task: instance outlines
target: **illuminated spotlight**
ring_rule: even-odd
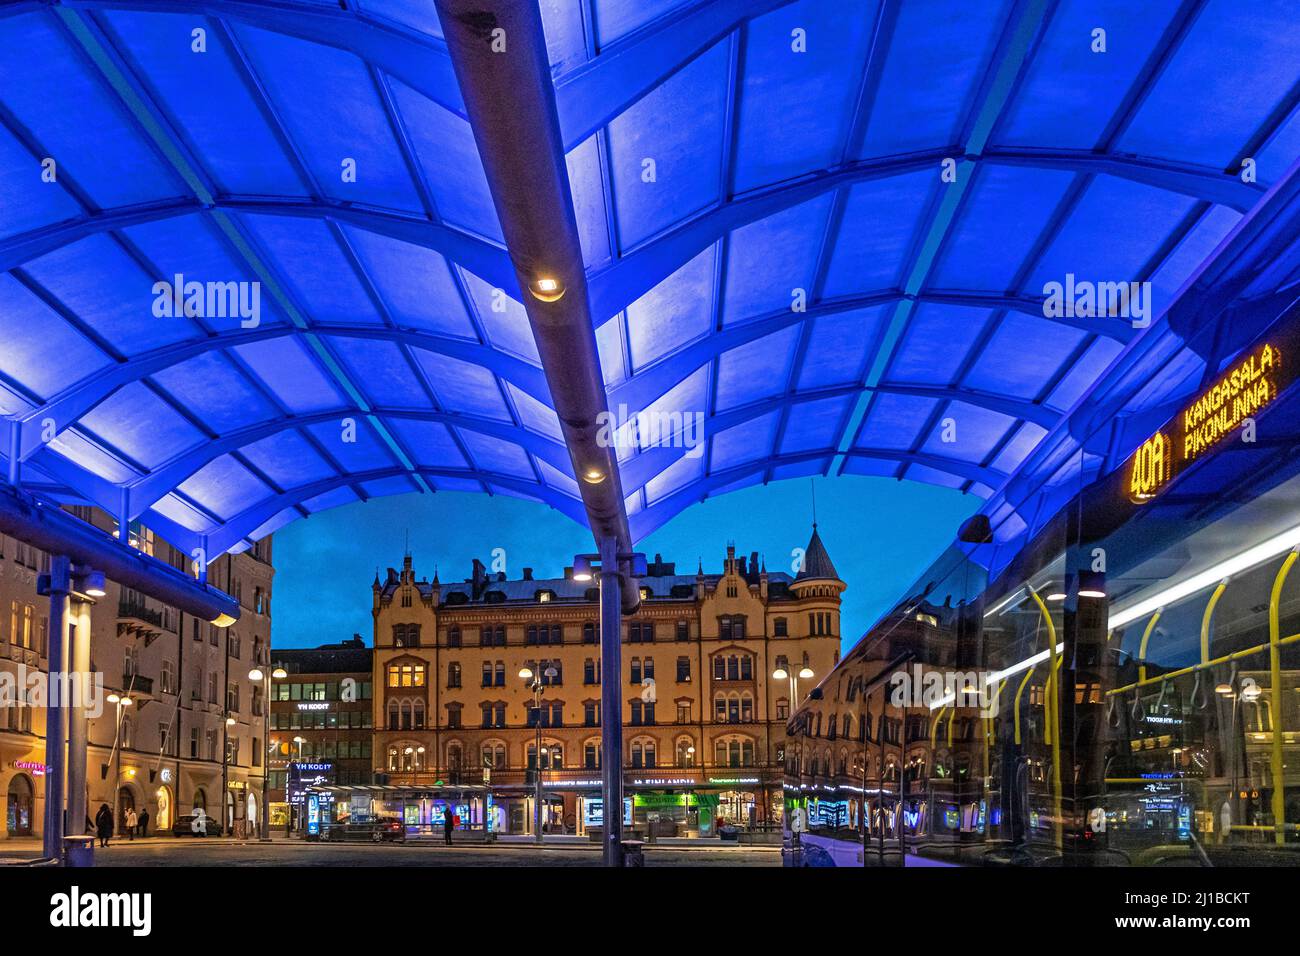
[[[84,593],[89,596],[94,597],[102,597],[106,595],[105,586],[105,574],[101,571],[92,571],[85,575],[84,586]]]
[[[534,297],[543,302],[556,302],[565,294],[565,287],[559,279],[551,276],[538,276],[529,285],[529,290]]]
[[[573,580],[580,582],[588,582],[593,579],[592,564],[590,557],[583,555],[575,556],[573,567]]]
[[[1234,693],[1232,687],[1229,683],[1224,682],[1216,685],[1215,690],[1216,693],[1223,696],[1230,696]]]
[[[1061,592],[1055,592],[1048,595],[1046,599],[1052,602],[1062,602],[1066,599],[1066,595]]]
[[[1083,589],[1078,592],[1080,597],[1101,599],[1107,596],[1105,592],[1103,591],[1091,589]]]
[[[587,482],[593,484],[598,484],[604,481],[606,477],[606,473],[601,469],[597,467],[589,467],[583,471],[583,479]]]

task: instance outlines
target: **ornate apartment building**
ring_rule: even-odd
[[[248,680],[249,671],[270,661],[271,540],[268,536],[243,554],[222,556],[208,566],[208,580],[238,599],[244,611],[232,628],[218,628],[110,581],[90,608],[91,670],[102,677],[101,713],[89,721],[87,768],[89,814],[102,804],[117,805],[119,831],[127,809],[149,809],[149,832],[169,832],[177,819],[199,807],[228,829],[254,828],[261,817],[262,777],[265,768],[268,710],[261,685]],[[31,682],[47,680],[49,599],[36,595],[37,576],[49,567],[49,554],[0,534],[0,770],[0,802],[6,823],[0,837],[39,835],[43,829],[45,769],[45,709],[28,703]],[[184,570],[189,559],[143,527],[131,525],[131,545]],[[97,509],[71,508],[77,516],[112,534],[113,521]],[[111,695],[131,702],[120,706],[105,699]]]
[[[559,579],[537,579],[528,567],[513,581],[475,561],[471,578],[450,585],[417,578],[410,556],[373,584],[375,761],[378,774],[392,784],[491,783],[496,827],[514,833],[532,828],[534,773],[540,768],[544,791],[544,827],[582,833],[599,816],[600,748],[600,659],[597,586],[573,580],[571,568]],[[799,671],[811,669],[797,693],[806,694],[839,659],[841,582],[815,527],[798,574],[769,572],[754,553],[746,559],[729,546],[720,573],[680,574],[657,554],[640,583],[643,601],[637,614],[623,619],[625,817],[659,832],[709,832],[719,821],[744,826],[773,825],[781,813],[785,732]],[[540,708],[519,672],[527,665],[545,684]]]

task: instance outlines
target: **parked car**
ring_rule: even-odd
[[[218,820],[210,815],[205,815],[203,819],[203,832],[197,831],[194,826],[195,818],[194,814],[178,816],[171,828],[172,836],[185,837],[222,836],[222,827]]]
[[[352,841],[389,842],[400,842],[405,840],[405,829],[398,819],[383,819],[357,823],[350,822],[338,823],[321,827],[320,837],[321,841],[338,842]]]

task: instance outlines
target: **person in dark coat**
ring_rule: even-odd
[[[106,848],[109,844],[109,840],[113,832],[113,815],[108,805],[104,802],[95,817],[95,825],[100,847]]]
[[[142,809],[138,817],[138,824],[139,836],[143,837],[147,836],[149,819],[150,819],[147,809]]]
[[[445,844],[449,846],[452,845],[452,838],[454,823],[454,818],[450,806],[444,809],[444,830]]]

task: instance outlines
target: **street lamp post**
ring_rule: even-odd
[[[790,688],[790,715],[792,716],[799,703],[798,696],[798,679],[808,680],[816,676],[810,667],[804,665],[796,674],[783,667],[776,668],[772,674],[773,680],[788,680]]]
[[[533,713],[535,729],[535,781],[534,814],[535,843],[543,844],[542,822],[542,803],[543,795],[542,772],[542,762],[543,758],[541,708],[545,685],[542,678],[553,679],[559,674],[554,667],[547,667],[544,672],[536,673],[526,665],[519,672],[518,676],[527,683],[533,694]]]
[[[113,819],[115,828],[118,820],[119,808],[120,778],[121,732],[123,713],[123,708],[132,706],[134,702],[129,696],[110,693],[106,698],[108,702],[115,705],[116,713],[115,735],[112,754],[113,774]]]
[[[264,691],[262,703],[263,709],[264,743],[269,735],[269,713],[271,698],[271,683],[273,679],[281,680],[289,676],[283,668],[277,667],[267,673],[256,667],[249,672],[249,679],[255,682],[263,681]],[[269,750],[263,754],[263,775],[262,785],[260,839],[264,841],[270,841],[268,793],[269,763]]]

